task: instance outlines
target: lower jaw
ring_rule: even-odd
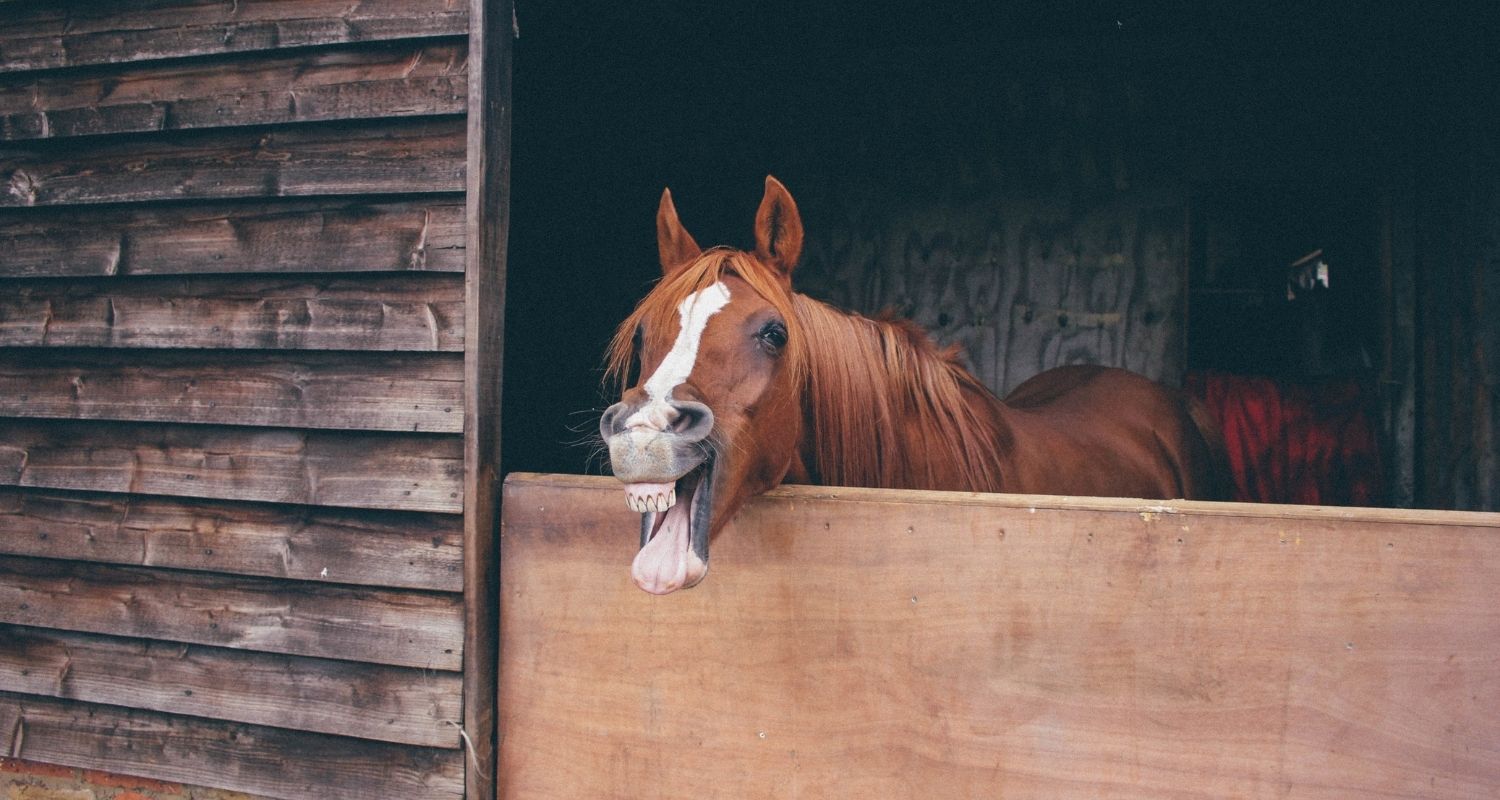
[[[683,512],[678,509],[685,508],[689,530],[686,551],[680,554],[685,562],[685,573],[680,581],[644,579],[638,570],[640,555],[632,569],[637,585],[644,590],[656,594],[664,594],[694,586],[704,578],[708,571],[708,547],[713,501],[713,462],[711,458],[676,481],[677,505],[663,512],[649,511],[642,514],[641,521],[640,547],[644,549],[661,530],[670,514]]]

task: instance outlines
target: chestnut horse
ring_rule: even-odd
[[[700,249],[680,222],[669,191],[664,191],[656,218],[662,278],[617,330],[608,355],[608,375],[623,384],[636,366],[641,380],[603,414],[600,425],[615,475],[626,484],[627,504],[642,516],[641,547],[631,569],[642,590],[663,594],[694,585],[707,574],[710,541],[747,499],[784,481],[827,485],[1158,498],[1216,498],[1224,485],[1222,439],[1201,406],[1174,390],[1122,369],[1072,365],[1043,372],[1021,385],[1002,402],[956,362],[956,351],[939,349],[913,323],[849,314],[791,291],[791,277],[802,249],[803,229],[796,203],[781,183],[770,176],[755,221],[756,250]]]

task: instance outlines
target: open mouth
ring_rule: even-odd
[[[632,565],[632,578],[641,589],[654,594],[665,594],[695,585],[707,574],[714,461],[711,457],[673,483],[636,483],[626,485],[627,504],[641,515],[641,547]]]

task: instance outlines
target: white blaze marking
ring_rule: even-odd
[[[674,389],[688,379],[694,367],[703,332],[710,318],[728,304],[731,295],[728,289],[721,280],[684,299],[678,306],[680,329],[676,340],[664,359],[643,386],[650,401],[625,422],[627,427],[652,419],[650,412],[655,405],[665,405]]]

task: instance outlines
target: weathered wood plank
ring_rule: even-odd
[[[238,278],[232,277],[107,279],[0,282],[0,346],[191,348],[462,351],[464,314],[461,282],[456,275],[414,273],[345,278]]]
[[[1311,795],[1470,798],[1500,795],[1500,610],[1493,598],[1500,571],[1500,517],[1249,506],[793,487],[751,502],[714,542],[712,571],[700,587],[663,598],[644,594],[628,578],[637,525],[613,480],[512,476],[505,492],[502,542],[501,798],[695,796],[734,786],[736,797],[839,796],[906,798],[1103,796],[1131,798]]]
[[[19,417],[169,422],[333,429],[460,433],[463,429],[463,362],[457,354],[303,353],[293,356],[235,353],[217,354],[210,358],[182,351],[52,351],[41,361],[32,350],[0,349],[0,414]]]
[[[115,138],[102,142],[40,141],[0,150],[0,207],[42,206],[183,199],[255,198],[342,194],[372,194],[462,191],[464,183],[465,156],[462,118],[391,120],[377,127],[352,123],[329,123],[264,130],[204,131]]]
[[[446,41],[438,44],[349,48],[256,59],[236,58],[167,63],[112,72],[34,73],[0,80],[0,141],[333,120],[386,118],[464,113],[466,92],[465,45]]]
[[[461,598],[451,594],[366,589],[49,560],[0,556],[0,622],[34,627],[158,639],[238,649],[452,671],[460,668],[463,632]]]
[[[1007,322],[1005,351],[995,353],[985,369],[1000,379],[994,384],[1007,392],[1037,373],[1056,366],[1077,363],[1116,365],[1170,384],[1179,384],[1184,370],[1182,314],[1186,246],[1183,202],[1177,191],[1140,191],[1082,215],[1075,209],[1042,209],[1016,232],[1019,262],[1013,271],[1017,292],[1014,304],[993,317]]]
[[[64,632],[0,624],[0,691],[76,700],[330,734],[343,735],[428,747],[456,747],[461,744],[455,725],[461,714],[461,676],[451,673]]]
[[[223,788],[290,800],[365,800],[373,797],[421,800],[463,797],[462,751],[411,747],[365,740],[214,721],[12,694],[0,694],[0,721],[11,720],[11,724],[0,729],[0,751],[25,759]]]
[[[0,554],[77,560],[347,584],[453,592],[461,592],[463,554],[461,520],[454,515],[321,509],[311,507],[179,500],[152,497],[0,488]]]
[[[315,431],[142,424],[0,419],[0,485],[379,509],[455,513],[462,511],[462,440],[454,436],[331,433]]]
[[[15,737],[23,733],[21,729],[20,710],[16,705],[6,703],[0,705],[0,737],[10,737],[5,740],[0,740],[0,745],[9,740],[13,749],[15,742]],[[10,749],[0,751],[10,754]]]
[[[969,83],[957,76],[925,93],[923,109],[941,112],[947,132],[937,132],[921,109],[876,117],[881,124],[847,124],[839,139],[854,155],[838,171],[807,160],[802,177],[782,173],[809,218],[806,251],[795,281],[802,291],[868,315],[892,308],[922,324],[941,344],[960,344],[976,376],[1002,396],[1044,368],[1079,362],[1120,366],[1175,385],[1183,379],[1185,329],[1186,197],[1180,172],[1182,128],[1169,111],[1180,104],[1163,82],[1147,80],[1135,69],[1084,69],[1070,56],[1068,67],[1038,69],[1026,61],[1049,58],[1042,47],[1032,53],[999,57],[1018,66]]]
[[[418,3],[401,0],[179,0],[138,0],[124,5],[79,2],[8,4],[6,25],[0,29],[0,72],[125,62],[318,45],[426,37],[464,35],[468,27],[464,0],[430,0]]]
[[[346,201],[288,201],[272,204],[180,205],[107,209],[55,209],[43,214],[28,210],[0,210],[0,277],[21,278],[150,275],[400,271],[461,272],[464,268],[464,222],[462,205],[433,200],[398,203],[353,203]]]
[[[928,208],[895,198],[901,185],[878,188],[884,195],[862,201],[824,232],[810,230],[806,289],[846,307],[872,314],[893,308],[922,324],[940,343],[961,345],[968,367],[988,386],[1002,396],[1044,369],[1076,362],[1124,367],[1167,383],[1180,383],[1182,373],[1183,205],[1172,192],[1139,191],[1095,208],[1007,196],[997,188],[978,202]]]
[[[511,81],[514,10],[512,0],[471,0],[470,50],[474,72],[469,88],[468,145],[467,239],[465,360],[464,535],[465,559],[465,727],[474,757],[466,763],[466,796],[476,798],[494,798],[497,747],[498,599],[499,588],[497,531],[501,482],[501,414],[510,197],[512,88]]]

